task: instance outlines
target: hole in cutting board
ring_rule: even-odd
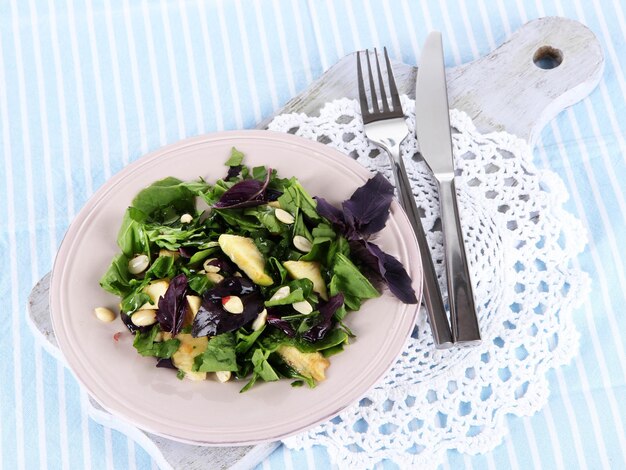
[[[549,70],[557,67],[561,64],[563,60],[563,56],[561,51],[551,46],[541,46],[535,53],[533,57],[533,61],[536,66],[542,69]]]

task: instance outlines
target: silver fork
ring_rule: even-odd
[[[423,269],[424,285],[424,298],[436,347],[445,348],[452,346],[453,340],[433,262],[412,191],[400,153],[400,145],[409,133],[386,48],[384,48],[384,54],[388,79],[390,102],[388,100],[377,51],[374,49],[380,98],[377,94],[370,58],[369,50],[365,51],[371,99],[371,111],[368,103],[361,62],[361,52],[357,52],[357,73],[360,105],[366,136],[373,143],[385,151],[389,157],[400,203],[407,215],[418,240]]]

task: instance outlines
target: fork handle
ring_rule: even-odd
[[[438,349],[450,348],[453,344],[453,338],[448,321],[434,265],[429,247],[421,221],[411,187],[399,149],[399,145],[393,145],[386,149],[392,158],[392,170],[400,202],[408,217],[417,239],[423,268],[423,277],[424,299],[435,344]]]
[[[456,196],[456,191],[453,177],[439,180],[439,195],[444,246],[448,291],[448,295],[453,336],[455,342],[466,345],[478,344],[482,341],[477,318],[469,270],[465,252]]]

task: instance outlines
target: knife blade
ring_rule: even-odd
[[[456,196],[456,190],[454,180],[454,163],[450,129],[448,100],[441,32],[430,32],[423,47],[418,70],[415,95],[416,107],[416,132],[421,154],[433,173],[438,183],[442,230],[444,237],[444,248],[450,315],[453,338],[456,343],[479,344],[481,340],[468,265],[464,247]]]

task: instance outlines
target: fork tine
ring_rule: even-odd
[[[365,87],[361,65],[361,61],[360,59],[361,53],[360,50],[357,54],[357,73],[358,83],[359,99],[362,117],[365,119],[369,116],[369,109],[366,96]]]
[[[394,111],[401,109],[401,104],[397,88],[393,74],[392,69],[386,47],[384,47],[384,54],[386,62],[390,90]]]
[[[372,101],[373,113],[377,114],[381,112],[378,105],[378,99],[376,95],[376,92],[371,65],[370,58],[369,50],[366,50],[366,55],[368,68],[368,72],[370,85],[370,89]]]
[[[390,112],[389,105],[388,103],[381,71],[378,54],[376,48],[374,49],[376,60],[377,72],[378,76],[381,95],[382,102],[383,112]]]

